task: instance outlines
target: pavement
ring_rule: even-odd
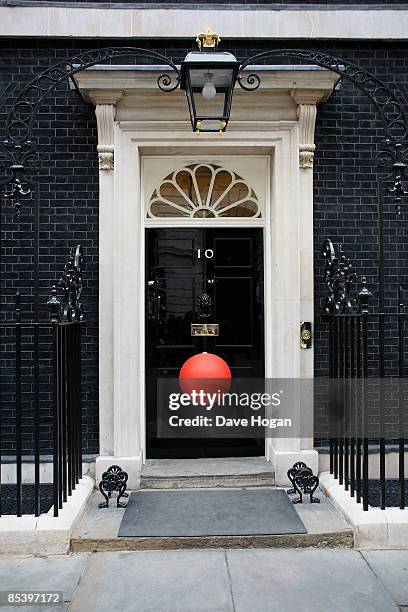
[[[327,612],[389,612],[408,611],[408,551],[372,551],[363,553],[348,549],[277,549],[194,550],[81,553],[67,556],[6,558],[0,558],[0,591],[63,591],[64,604],[49,606],[18,606],[19,612],[31,612],[51,610],[81,612],[120,610],[126,612],[313,612],[320,610]],[[0,606],[1,611],[10,612],[11,606]]]

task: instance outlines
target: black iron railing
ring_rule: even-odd
[[[58,510],[71,494],[82,475],[82,435],[81,412],[81,322],[74,321],[70,323],[63,323],[57,322],[53,324],[53,358],[54,370],[53,374],[54,386],[53,439],[53,498],[54,516],[58,516]]]
[[[0,514],[14,514],[18,515],[34,513],[36,517],[53,507],[54,516],[58,516],[59,511],[72,493],[82,476],[81,372],[81,329],[84,323],[83,310],[79,300],[81,292],[81,247],[71,254],[59,284],[63,287],[64,297],[60,301],[55,286],[48,304],[51,319],[50,323],[26,322],[21,320],[20,295],[16,295],[14,320],[0,323],[2,406],[0,413],[0,467],[11,476],[13,484],[0,478]],[[52,465],[51,483],[48,475],[41,482],[41,465],[47,458]],[[32,478],[27,474],[29,465],[33,465]]]
[[[348,259],[344,255],[341,248],[338,254],[330,240],[326,240],[323,251],[326,262],[326,282],[330,293],[325,308],[329,331],[329,390],[328,411],[329,417],[330,471],[339,482],[366,510],[375,497],[379,498],[378,504],[383,510],[389,505],[396,505],[388,497],[398,495],[398,505],[402,510],[406,505],[406,485],[404,461],[407,420],[405,387],[407,340],[406,324],[407,316],[400,294],[399,305],[396,312],[369,313],[368,304],[371,295],[363,278],[360,285]],[[390,449],[398,451],[398,478],[387,478],[386,462]],[[369,478],[369,459],[373,452],[378,453],[378,478]]]

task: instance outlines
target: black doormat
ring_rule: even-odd
[[[17,486],[12,484],[2,484],[0,488],[0,515],[17,515]],[[33,484],[23,484],[22,487],[23,491],[22,496],[22,513],[35,515],[35,488]],[[49,511],[53,504],[53,484],[41,484],[39,492],[40,504],[40,513],[43,514]]]
[[[281,489],[261,489],[257,490],[238,490],[140,491],[131,493],[119,530],[119,536],[130,537],[205,536],[228,535],[262,535],[306,533],[305,528],[286,492]]]
[[[387,479],[385,482],[385,489],[386,507],[399,507],[400,503],[399,480],[397,479]],[[368,502],[371,507],[381,507],[381,489],[380,480],[376,479],[370,479],[368,482]],[[408,507],[408,480],[405,480],[405,506]]]

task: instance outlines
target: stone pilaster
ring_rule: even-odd
[[[99,320],[104,322],[99,328],[99,420],[100,454],[109,456],[113,455],[114,447],[114,413],[113,409],[114,397],[113,378],[114,364],[112,347],[114,342],[113,317],[113,274],[114,248],[112,236],[112,228],[114,221],[114,158],[115,118],[116,106],[109,100],[96,104],[95,110],[98,133],[99,183],[100,193],[99,202]]]

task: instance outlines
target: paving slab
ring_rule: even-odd
[[[257,549],[259,550],[236,550],[226,551],[232,588],[235,612],[293,612],[297,611],[314,612],[318,610],[334,612],[397,612],[399,609],[358,552],[349,550]]]
[[[12,607],[8,606],[4,606],[0,605],[0,612],[10,612],[17,609],[18,612],[43,612],[47,611],[56,612],[65,612],[69,610],[70,602],[65,602],[61,604],[56,604],[44,606],[28,606],[20,605]]]
[[[85,554],[42,557],[26,557],[0,558],[0,591],[45,591],[49,592],[62,591],[65,604],[59,605],[47,606],[46,609],[59,610],[66,610],[73,597],[76,588],[89,556]],[[36,610],[44,610],[44,606],[18,606],[19,612],[36,612]],[[0,606],[0,611],[10,612],[10,606]]]
[[[383,551],[367,551],[362,553],[368,564],[398,605],[408,607],[408,551],[391,550]]]
[[[233,612],[225,555],[222,551],[149,551],[143,552],[95,553],[91,558],[74,599],[69,612],[83,612],[89,609],[89,602],[92,602],[92,609],[101,612],[111,612],[116,609],[125,612],[212,612]]]

